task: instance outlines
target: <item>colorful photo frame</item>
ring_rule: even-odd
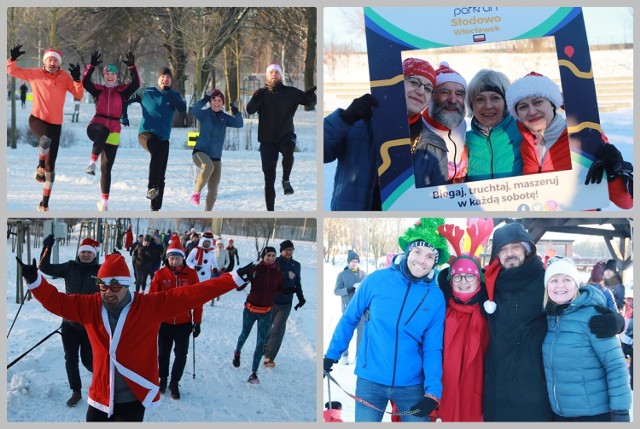
[[[364,9],[369,68],[372,94],[379,100],[383,100],[375,111],[372,122],[374,142],[378,148],[378,166],[383,210],[441,210],[464,211],[472,210],[533,211],[582,210],[609,207],[609,199],[606,180],[599,184],[584,185],[586,174],[595,157],[594,152],[603,144],[590,56],[582,9],[570,7],[558,8],[480,7],[451,8],[413,7],[369,7]],[[488,43],[542,37],[554,37],[570,143],[572,166],[570,170],[417,189],[414,180],[403,84],[402,57],[408,51]]]

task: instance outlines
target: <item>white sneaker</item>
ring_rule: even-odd
[[[85,174],[86,173],[90,175],[95,175],[96,166],[94,163],[90,163],[85,170]]]
[[[97,207],[99,211],[108,211],[108,207],[107,205],[102,203],[102,201],[98,201],[96,204]]]

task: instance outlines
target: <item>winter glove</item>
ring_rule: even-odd
[[[98,51],[93,51],[91,54],[90,65],[94,67],[96,67],[102,62],[101,59],[101,53]]]
[[[247,282],[251,280],[251,276],[255,271],[257,267],[253,262],[250,263],[242,267],[237,269],[236,272],[242,279],[243,281]]]
[[[624,318],[618,313],[613,311],[606,306],[596,305],[594,308],[601,314],[592,316],[589,322],[589,327],[592,334],[596,335],[597,338],[609,338],[613,337],[622,331],[624,327]]]
[[[324,372],[327,373],[331,372],[333,364],[338,363],[335,360],[325,357],[324,356],[323,363]]]
[[[126,59],[122,61],[129,67],[133,67],[135,64],[135,57],[131,50],[126,53]]]
[[[595,155],[597,159],[591,166],[588,171],[585,182],[586,185],[590,183],[601,183],[603,172],[606,172],[608,181],[612,181],[619,177],[623,179],[628,192],[633,196],[633,166],[628,162],[624,161],[620,152],[613,144],[604,144],[596,151]]]
[[[349,125],[352,125],[359,120],[363,120],[367,121],[371,119],[373,112],[373,108],[379,107],[379,103],[375,97],[367,93],[360,97],[353,100],[347,109],[340,112],[339,115],[342,120]]]
[[[20,44],[15,44],[10,50],[10,58],[12,61],[16,61],[19,57],[25,53],[25,51],[21,51],[22,45]]]
[[[193,333],[193,337],[196,338],[200,335],[201,331],[201,324],[199,323],[193,323],[192,329]]]
[[[48,248],[52,248],[55,243],[55,239],[53,234],[49,234],[44,240],[43,243],[43,247]]]
[[[630,418],[629,411],[627,410],[614,410],[610,412],[610,421],[613,422],[630,422]]]
[[[129,119],[127,114],[123,114],[123,115],[120,119],[121,124],[128,127],[130,124]]]
[[[212,273],[213,271],[213,275],[217,277],[219,274],[219,272],[217,268],[213,268]]]
[[[79,82],[81,78],[80,79],[81,74],[80,67],[78,63],[75,64],[71,63],[68,69],[71,76],[74,81]]]
[[[16,256],[16,260],[20,268],[23,277],[28,284],[34,283],[38,278],[38,270],[35,258],[34,257],[31,265],[25,265],[20,258]]]
[[[298,303],[294,308],[296,311],[300,308],[306,303],[306,299],[304,297],[300,297]]]
[[[204,96],[203,99],[203,100],[205,104],[210,102],[211,100],[211,98],[212,90],[210,89],[206,91]]]
[[[237,100],[236,100],[232,103],[231,108],[232,114],[235,116],[238,112],[239,114],[239,110],[237,106]]]
[[[420,410],[414,416],[421,417],[426,417],[435,409],[438,404],[438,402],[431,397],[425,396],[417,403],[411,407],[410,411]]]
[[[351,286],[349,287],[347,287],[347,293],[350,294],[351,294],[355,293],[356,289],[355,287]]]

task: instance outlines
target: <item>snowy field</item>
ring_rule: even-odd
[[[101,197],[99,163],[95,177],[83,172],[88,165],[92,142],[86,136],[86,128],[95,111],[94,104],[81,103],[79,122],[73,123],[67,114],[62,129],[63,134],[71,133],[73,144],[69,147],[60,148],[56,163],[56,176],[49,205],[50,211],[69,210],[97,211],[96,203]],[[244,119],[244,127],[238,130],[228,128],[227,138],[237,140],[243,149],[237,151],[225,150],[222,156],[222,175],[214,211],[265,211],[264,182],[257,142],[258,118],[254,114],[254,118]],[[146,196],[150,155],[139,145],[137,137],[141,113],[140,104],[132,104],[129,109],[130,127],[122,127],[120,144],[112,172],[109,210],[149,210],[150,206]],[[290,180],[295,191],[293,195],[284,196],[281,184],[282,169],[280,163],[277,169],[275,210],[296,212],[317,210],[317,159],[316,154],[317,130],[317,111],[306,112],[300,107],[294,119],[299,152],[295,152],[295,161]],[[187,148],[188,132],[198,131],[194,128],[172,128],[171,142],[162,211],[203,211],[207,188],[203,188],[200,207],[189,203],[198,170],[192,162],[192,148]],[[7,210],[35,211],[42,194],[42,184],[35,181],[34,174],[37,163],[37,149],[21,141],[16,149],[7,149]],[[17,100],[17,130],[27,132],[31,103],[23,110]],[[69,94],[64,111],[72,110],[73,104]],[[10,103],[7,102],[7,123],[11,118]],[[244,150],[246,142],[250,142],[251,150]]]
[[[236,342],[241,329],[243,304],[249,290],[228,292],[213,307],[205,304],[201,334],[196,340],[196,365],[194,373],[191,344],[184,375],[180,383],[182,400],[171,400],[167,394],[159,407],[147,412],[144,420],[148,422],[316,422],[317,368],[316,331],[317,322],[316,243],[296,241],[294,258],[302,264],[302,284],[307,303],[299,311],[292,311],[287,326],[287,331],[274,369],[260,368],[258,374],[262,384],[254,385],[245,382],[251,372],[251,364],[256,336],[256,326],[242,349],[241,368],[235,369],[231,363]],[[57,333],[7,370],[6,410],[8,422],[85,422],[87,393],[92,375],[81,365],[80,370],[83,387],[81,403],[73,409],[64,405],[71,394],[67,380],[61,341]],[[60,325],[61,319],[45,310],[34,298],[24,304],[6,343],[8,364]],[[9,240],[7,242],[7,303],[6,326],[7,331],[19,310],[15,295],[16,265]],[[241,264],[247,264],[255,252],[252,238],[226,236],[222,239],[234,238],[234,244],[239,250]],[[77,235],[68,245],[60,246],[60,262],[74,258],[77,245]],[[64,283],[61,278],[51,281],[63,291]],[[278,249],[281,238],[272,241]],[[33,249],[36,257],[42,249]],[[122,252],[130,263],[128,252]]]

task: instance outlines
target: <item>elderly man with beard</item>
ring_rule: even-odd
[[[448,183],[459,183],[465,180],[467,169],[467,155],[465,143],[466,134],[465,109],[465,99],[467,87],[467,82],[459,73],[449,67],[448,63],[442,62],[436,72],[436,81],[434,93],[428,109],[423,112],[423,121],[426,127],[445,140],[448,157]]]
[[[547,330],[547,323],[543,305],[545,290],[544,284],[545,268],[536,253],[536,246],[533,239],[520,223],[513,222],[496,229],[493,234],[491,261],[485,272],[485,279],[489,300],[483,304],[488,316],[489,342],[485,363],[485,377],[483,407],[484,421],[551,421],[552,415],[547,392],[542,357],[542,346]],[[589,323],[591,332],[601,338],[614,336],[624,328],[624,321],[620,315],[602,306],[598,306],[599,315],[592,317]]]

